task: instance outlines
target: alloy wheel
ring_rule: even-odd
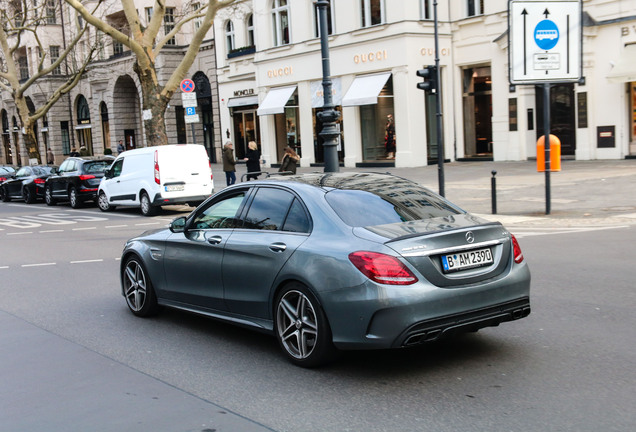
[[[134,312],[140,312],[146,303],[147,293],[147,285],[145,273],[139,262],[135,260],[130,260],[125,267],[124,280],[124,291],[128,306]]]
[[[282,296],[278,303],[276,316],[278,337],[283,347],[289,355],[296,359],[306,359],[311,355],[316,345],[318,337],[318,323],[315,309],[310,299],[300,291],[290,290]]]

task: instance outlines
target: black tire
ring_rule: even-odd
[[[56,205],[56,201],[53,197],[52,193],[52,189],[50,185],[45,186],[45,201],[48,206],[54,206]]]
[[[10,202],[11,200],[7,189],[5,188],[7,187],[0,187],[0,199],[4,202]]]
[[[22,191],[22,195],[25,203],[30,204],[32,204],[36,202],[35,192],[30,190],[29,187],[25,186]]]
[[[128,257],[121,276],[124,293],[128,307],[134,315],[141,317],[147,317],[156,314],[159,308],[154,290],[151,281],[143,264],[137,256]]]
[[[97,204],[100,210],[104,212],[108,212],[114,210],[115,206],[110,205],[110,204],[106,195],[104,192],[100,192],[97,200]]]
[[[146,192],[142,192],[140,196],[140,205],[141,211],[144,216],[152,216],[156,215],[158,211],[157,207],[153,206],[147,193]]]
[[[69,190],[68,194],[70,205],[72,208],[77,209],[82,207],[83,203],[79,197],[78,194],[77,190],[73,185]]]
[[[276,337],[284,353],[291,362],[298,366],[310,368],[323,365],[331,361],[336,357],[337,351],[333,344],[331,331],[327,318],[318,301],[307,287],[299,283],[290,283],[282,289],[276,297],[274,315],[274,329]]]

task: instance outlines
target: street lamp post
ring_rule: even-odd
[[[325,164],[324,168],[324,172],[339,172],[339,164],[337,150],[337,139],[340,133],[335,122],[339,119],[339,112],[334,109],[332,95],[332,82],[330,76],[330,66],[328,40],[327,9],[330,5],[329,0],[317,0],[316,3],[318,10],[320,39],[321,43],[322,66],[323,78],[322,82],[323,88],[324,98],[323,111],[317,114],[323,126],[319,135],[323,138],[324,160]]]

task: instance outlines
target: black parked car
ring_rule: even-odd
[[[7,180],[15,177],[15,170],[13,167],[5,165],[0,165],[0,183],[1,183]]]
[[[81,207],[86,201],[96,201],[98,187],[106,169],[112,164],[114,157],[110,156],[95,157],[87,156],[79,157],[70,157],[61,164],[56,175],[49,177],[46,182],[44,195],[47,205],[53,206],[59,201],[68,201],[73,208]]]
[[[5,202],[11,201],[13,199],[20,199],[29,204],[33,203],[38,199],[44,198],[44,186],[46,178],[55,172],[54,167],[46,166],[24,166],[17,171],[14,178],[4,181],[0,186],[0,199]]]

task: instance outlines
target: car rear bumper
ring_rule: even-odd
[[[190,196],[180,197],[166,198],[161,196],[161,194],[157,194],[154,198],[152,205],[155,206],[171,205],[180,204],[196,204],[200,203],[209,197],[209,195],[204,195]]]

